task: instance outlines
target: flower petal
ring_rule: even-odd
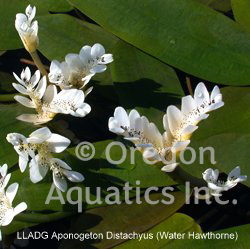
[[[52,152],[56,153],[60,153],[66,149],[69,145],[71,141],[67,138],[57,134],[52,133],[51,137],[48,139],[47,140],[47,141],[49,145],[49,150]]]
[[[64,178],[56,176],[56,175],[53,171],[53,181],[56,187],[63,192],[65,192],[67,189],[67,182],[65,178],[63,177]]]
[[[36,107],[33,101],[32,101],[26,97],[21,96],[17,95],[13,98],[16,100],[16,101],[25,106],[29,108],[36,108]]]
[[[57,164],[57,166],[61,167],[67,170],[71,170],[71,167],[66,163],[62,160],[57,158],[53,158],[52,157],[51,162]]]
[[[19,167],[21,172],[23,173],[25,170],[27,166],[28,162],[28,158],[26,157],[24,157],[20,155],[19,158]]]
[[[48,171],[48,167],[44,165],[39,166],[39,158],[37,154],[36,158],[31,160],[30,165],[29,174],[30,172],[30,180],[34,183],[36,183],[42,180],[46,175]]]
[[[175,168],[180,164],[178,163],[172,163],[174,164],[169,164],[162,167],[161,170],[165,172],[171,172],[175,170]]]
[[[91,49],[91,57],[95,59],[99,57],[100,57],[105,54],[105,50],[103,46],[101,44],[97,43],[93,45]]]
[[[7,188],[6,192],[6,196],[11,204],[12,204],[13,201],[15,197],[18,190],[19,185],[17,184],[19,183],[13,183]]]
[[[24,202],[22,202],[18,204],[14,209],[14,214],[15,216],[20,213],[27,209],[27,204]]]
[[[46,78],[46,76],[43,76],[41,80],[40,80],[38,85],[35,91],[36,94],[39,99],[41,99],[43,96],[46,90],[47,83]]]
[[[64,175],[67,177],[69,181],[74,182],[80,182],[84,181],[85,178],[84,177],[81,173],[74,171],[64,170]]]
[[[25,95],[28,95],[29,93],[30,92],[26,90],[26,88],[19,84],[13,83],[12,82],[12,86],[19,92]]]
[[[28,140],[27,138],[28,143],[32,143],[36,144],[37,143],[39,144],[44,142],[49,139],[52,135],[51,131],[46,127],[42,127],[44,128],[40,128],[36,130],[30,134]]]

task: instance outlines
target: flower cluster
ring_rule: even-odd
[[[20,78],[14,72],[14,75],[19,84],[13,83],[13,87],[18,91],[24,95],[29,97],[19,96],[20,95],[15,96],[15,100],[27,107],[36,109],[37,114],[23,114],[17,117],[19,120],[36,124],[40,124],[45,123],[53,119],[57,113],[69,114],[78,117],[83,117],[88,114],[91,110],[91,108],[88,104],[84,102],[85,98],[84,92],[80,90],[75,89],[71,89],[63,90],[58,93],[55,85],[47,85],[46,78],[44,75],[41,79],[40,76],[40,72],[37,70],[31,78],[31,74],[30,70],[27,66],[26,69],[22,71]]]
[[[84,88],[90,80],[96,73],[100,73],[105,71],[107,67],[105,64],[111,63],[113,61],[112,54],[105,54],[105,48],[100,44],[94,44],[92,47],[88,46],[83,46],[81,49],[79,54],[67,54],[65,57],[65,61],[61,62],[55,60],[51,61],[49,77],[50,82],[60,86],[61,89],[75,88],[80,89]],[[90,88],[86,90],[86,95],[93,89]]]
[[[65,56],[65,61],[61,62],[54,60],[51,62],[50,71],[46,79],[47,73],[42,64],[36,52],[38,44],[38,25],[37,21],[31,21],[35,18],[36,8],[29,5],[26,9],[26,15],[19,12],[16,16],[15,26],[21,38],[26,49],[31,55],[35,63],[39,68],[32,77],[29,68],[24,69],[19,78],[14,72],[14,75],[19,84],[13,83],[13,87],[20,93],[28,96],[28,98],[23,96],[15,96],[15,100],[27,107],[36,109],[37,114],[23,114],[17,117],[20,121],[30,122],[34,124],[42,124],[51,121],[57,113],[69,114],[78,117],[83,117],[88,114],[91,110],[90,106],[84,102],[87,95],[92,91],[92,87],[86,89],[86,85],[94,75],[105,71],[107,67],[106,64],[113,62],[112,54],[106,54],[103,46],[97,43],[92,46],[83,46],[79,54],[70,53]],[[62,89],[58,94],[57,90],[57,85]],[[41,79],[40,72],[44,75]],[[50,82],[46,82],[48,77]]]
[[[20,213],[27,209],[27,203],[23,202],[19,204],[15,207],[13,209],[12,203],[15,197],[19,187],[18,183],[14,183],[8,186],[8,187],[5,192],[5,189],[10,179],[11,175],[10,172],[8,175],[7,172],[8,168],[6,164],[4,164],[0,169],[0,177],[1,175],[0,182],[0,227],[9,225],[12,221],[15,216]],[[0,240],[2,240],[1,230],[0,232]]]
[[[210,168],[206,170],[203,174],[203,179],[207,182],[210,193],[213,196],[220,196],[222,195],[221,192],[226,191],[234,187],[240,182],[244,181],[248,178],[247,177],[246,175],[240,175],[240,167],[238,166],[232,170],[229,174],[226,181],[218,180],[219,176],[219,171],[216,169],[214,170]]]
[[[56,187],[62,191],[66,191],[67,187],[67,182],[65,177],[69,180],[73,182],[82,182],[84,179],[83,175],[79,173],[72,170],[65,162],[60,159],[52,157],[52,153],[60,153],[64,151],[70,144],[70,140],[60,135],[52,133],[47,127],[43,127],[31,133],[28,138],[18,133],[11,133],[7,135],[7,141],[13,145],[15,149],[19,156],[19,165],[21,172],[24,172],[29,162],[30,179],[34,184],[42,180],[46,175],[49,169],[51,170],[53,175],[53,181]]]
[[[117,107],[114,112],[114,117],[110,117],[109,122],[109,130],[114,133],[124,136],[128,140],[132,141],[142,152],[144,157],[149,160],[160,161],[166,164],[162,169],[164,171],[169,172],[173,171],[178,164],[172,160],[177,153],[186,148],[190,141],[189,139],[194,131],[198,128],[197,124],[202,120],[207,118],[209,116],[208,112],[219,108],[224,105],[219,88],[215,86],[210,96],[208,91],[203,83],[199,83],[196,88],[193,97],[189,95],[182,98],[181,111],[175,106],[169,106],[163,118],[163,124],[165,131],[162,135],[154,123],[148,121],[147,117],[141,116],[135,109],[131,110],[129,114],[121,107]]]

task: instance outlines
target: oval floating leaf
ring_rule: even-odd
[[[130,0],[121,2],[114,0],[108,0],[104,5],[101,1],[95,0],[70,0],[71,3],[110,32],[128,42],[148,53],[167,63],[195,76],[208,80],[225,84],[238,85],[245,85],[249,84],[250,68],[250,63],[249,59],[250,55],[250,36],[244,32],[238,24],[221,14],[207,7],[192,0],[164,0],[154,1],[148,0],[140,1]]]

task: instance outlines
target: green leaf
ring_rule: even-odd
[[[231,0],[234,17],[239,24],[248,32],[250,32],[250,20],[249,16],[250,6],[250,2],[247,0]]]
[[[13,75],[10,74],[5,72],[0,71],[0,93],[3,94],[1,93],[6,93],[15,92],[15,90],[12,85],[12,83],[16,81]],[[1,98],[0,100],[1,102]]]
[[[0,107],[0,115],[2,118],[0,124],[0,131],[1,129],[0,136],[1,149],[0,152],[0,165],[7,163],[9,167],[13,166],[18,160],[18,156],[16,152],[11,144],[7,142],[6,137],[8,133],[12,133],[15,132],[27,135],[29,134],[35,129],[34,126],[28,123],[22,122],[17,120],[16,117],[24,113],[29,113],[29,109],[20,105],[21,104],[1,104]],[[3,96],[5,95],[0,95]],[[0,99],[1,101],[1,96]]]
[[[152,0],[138,1],[130,0],[121,2],[114,0],[107,0],[104,5],[101,1],[95,0],[69,0],[75,6],[106,29],[115,35],[163,61],[183,71],[204,79],[225,84],[238,85],[245,85],[249,84],[250,67],[250,44],[249,42],[250,36],[244,32],[238,24],[221,14],[207,7],[192,0],[168,0],[150,1]]]
[[[37,0],[29,0],[29,2],[32,6],[36,6],[38,13],[40,12],[38,11],[49,12],[49,11],[56,12],[67,12],[72,10],[73,8],[69,3],[67,0],[41,0],[43,1]]]
[[[116,184],[120,184],[124,185],[125,182],[129,182],[133,186],[138,186],[142,188],[153,186],[164,186],[176,184],[166,173],[162,172],[160,168],[155,165],[148,164],[143,161],[142,153],[136,151],[134,155],[128,148],[126,157],[123,162],[116,165],[112,164],[106,160],[101,162],[101,166],[100,173],[107,175],[107,177],[111,182],[115,182]],[[110,151],[110,158],[115,161],[119,161],[124,154],[119,146],[113,146]],[[140,180],[140,184],[136,185],[136,180]],[[102,158],[106,159],[104,152]],[[130,161],[134,158],[134,161]]]
[[[63,212],[53,212],[48,214],[35,212],[31,213],[23,212],[16,216],[15,217],[13,221],[7,226],[3,227],[3,231],[4,235],[6,235],[14,233],[20,230],[25,228],[34,226],[39,224],[42,223],[52,222],[72,215],[75,213]]]
[[[173,245],[175,245],[176,242],[181,241],[182,248],[183,246],[183,240],[181,239],[168,239],[170,238],[157,239],[157,233],[175,233],[186,234],[189,232],[201,233],[201,229],[200,227],[193,219],[186,215],[178,213],[176,213],[158,225],[146,232],[152,235],[153,239],[142,239],[141,241],[137,240],[131,240],[116,247],[114,248],[116,249],[120,249],[139,248],[137,249],[146,248],[150,248],[159,249],[166,248],[171,249]],[[185,242],[185,248],[188,248],[186,247],[186,243]]]
[[[195,163],[185,166],[188,171],[197,177],[201,177],[204,170],[210,167],[218,168],[222,172],[228,173],[237,166],[240,166],[242,175],[250,175],[249,159],[250,147],[250,88],[248,87],[241,88],[231,87],[222,88],[222,93],[225,104],[223,107],[210,113],[209,118],[199,123],[199,128],[192,137],[190,146],[195,149],[197,156]],[[205,159],[203,164],[199,163],[200,156],[199,151],[199,147],[207,147],[209,146],[213,147],[215,151],[215,161],[217,161],[216,165],[211,165],[210,160],[210,152],[205,152]],[[249,186],[250,181],[249,179],[243,183]]]
[[[173,195],[175,199],[174,203],[170,205],[162,204],[160,200],[165,200],[169,201],[169,199],[158,193],[156,194],[151,194],[150,197],[153,200],[159,200],[159,203],[155,205],[150,205],[141,197],[142,204],[135,203],[135,199],[131,205],[124,203],[120,205],[113,205],[90,210],[72,220],[72,224],[69,232],[76,233],[101,233],[104,235],[104,239],[100,241],[92,240],[78,241],[80,240],[64,240],[61,244],[60,249],[71,248],[90,248],[90,246],[94,244],[95,248],[112,248],[125,240],[119,239],[106,239],[106,232],[108,231],[118,233],[122,232],[127,233],[133,232],[140,233],[146,231],[164,220],[168,218],[172,221],[173,214],[185,203],[185,197],[183,193],[179,192],[174,192],[170,194]]]
[[[50,60],[56,59],[59,60],[64,60],[65,55],[69,53],[79,53],[80,49],[85,45],[92,45],[95,43],[101,43],[105,48],[108,53],[112,48],[117,40],[114,36],[96,25],[85,22],[77,19],[71,16],[63,14],[55,14],[51,15],[42,16],[38,18],[39,24],[39,33],[40,43],[38,49]]]
[[[231,10],[231,4],[230,0],[196,0],[196,1],[204,4],[210,7],[223,12],[227,12]]]

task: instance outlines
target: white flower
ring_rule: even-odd
[[[232,188],[238,184],[238,183],[246,180],[248,176],[244,175],[240,175],[240,167],[238,166],[232,170],[229,174],[226,181],[224,181],[218,180],[219,175],[219,171],[217,170],[218,169],[214,170],[210,168],[206,170],[203,174],[203,179],[208,183],[208,187],[210,191],[210,194],[214,196],[220,196],[222,195],[221,192],[226,191]]]
[[[28,95],[29,98],[23,96],[17,95],[14,98],[16,101],[25,106],[29,108],[35,108],[39,109],[39,107],[42,103],[41,100],[45,92],[47,84],[45,75],[40,80],[40,72],[38,69],[35,73],[31,78],[31,73],[29,68],[27,66],[26,69],[22,71],[20,79],[14,72],[14,76],[19,83],[20,84],[12,83],[12,84],[15,89],[21,93],[25,95]]]
[[[23,94],[29,97],[19,96],[20,95],[15,96],[15,100],[27,107],[36,109],[37,114],[23,114],[17,117],[19,120],[36,124],[42,124],[51,121],[57,113],[69,114],[78,117],[83,117],[91,111],[91,107],[86,103],[84,103],[85,99],[85,95],[83,91],[75,89],[69,89],[63,90],[58,93],[55,85],[50,85],[46,88],[47,84],[45,76],[40,79],[40,72],[36,71],[34,75],[31,78],[31,73],[28,67],[22,71],[20,79],[15,73],[14,75],[17,80],[20,84],[13,83],[14,88]]]
[[[53,133],[46,127],[37,130],[30,134],[28,138],[27,138],[21,134],[17,133],[9,133],[6,138],[8,142],[12,144],[19,156],[19,165],[21,172],[24,172],[30,159],[31,158],[35,158],[35,152],[39,150],[40,154],[45,150],[51,152],[59,153],[66,149],[70,143],[70,140],[64,137]]]
[[[66,177],[69,181],[74,182],[82,182],[84,179],[83,175],[78,172],[72,171],[71,167],[70,167],[63,161],[59,159],[55,158],[51,158],[50,161],[51,167],[50,165],[52,172],[53,170],[53,181],[56,187],[62,191],[66,191],[67,187],[67,182],[65,178]]]
[[[61,63],[55,60],[54,59],[51,63],[49,77],[50,82],[59,85],[62,89],[67,88],[76,88],[80,89],[86,86],[89,81],[96,73],[100,73],[105,71],[107,67],[105,64],[111,63],[113,61],[112,54],[105,54],[105,50],[103,46],[97,43],[92,46],[85,46],[81,49],[79,54],[67,54],[65,57],[65,61],[61,62]],[[93,89],[87,90],[89,94],[89,92]]]
[[[42,180],[46,175],[49,169],[53,172],[53,179],[55,184],[60,190],[64,191],[67,189],[67,185],[65,177],[69,180],[73,182],[80,182],[84,180],[84,177],[79,173],[71,170],[71,169],[66,163],[59,159],[53,157],[51,153],[60,153],[64,151],[70,144],[70,140],[60,135],[51,132],[47,127],[43,127],[31,133],[28,138],[27,138],[20,134],[16,133],[11,133],[7,135],[7,140],[14,145],[15,150],[19,153],[19,166],[22,173],[25,170],[28,162],[30,161],[30,170],[30,178],[33,183],[36,183]]]
[[[83,117],[87,115],[91,110],[91,107],[86,103],[84,103],[85,97],[84,92],[80,90],[74,89],[69,89],[67,90],[63,90],[56,94],[53,99],[50,103],[48,108],[53,112],[67,114],[78,117]]]
[[[35,51],[37,49],[39,41],[38,36],[38,22],[35,20],[34,22],[33,20],[35,16],[36,12],[36,8],[34,5],[33,9],[30,5],[26,8],[25,14],[21,13],[16,14],[15,26],[16,30],[17,30],[26,50],[31,53]]]
[[[174,170],[178,163],[171,161],[174,159],[178,152],[186,148],[190,141],[189,139],[194,131],[198,128],[197,125],[199,121],[208,117],[207,112],[214,110],[224,105],[221,94],[217,86],[214,88],[210,96],[204,84],[200,82],[195,89],[194,98],[191,96],[182,97],[182,105],[181,110],[174,106],[169,106],[166,113],[163,118],[163,123],[165,131],[162,135],[154,123],[150,123],[146,117],[140,116],[137,111],[133,110],[128,114],[122,107],[118,107],[115,109],[114,116],[109,119],[109,130],[119,135],[123,135],[127,139],[132,141],[140,149],[143,154],[143,156],[151,160],[162,161],[167,164],[161,169],[164,171],[169,172]]]
[[[29,157],[34,157],[34,149],[29,145],[27,140],[26,137],[21,134],[17,133],[9,133],[6,138],[8,142],[12,144],[14,147],[19,156],[19,167],[22,173],[23,172],[24,172],[27,166],[29,159]]]
[[[16,183],[12,183],[7,189],[5,193],[5,191],[1,191],[0,194],[0,226],[6,226],[10,224],[15,216],[20,213],[27,209],[27,204],[24,202],[18,204],[14,209],[12,205],[13,199],[14,199],[18,189],[18,184]],[[2,239],[1,230],[0,232],[0,240]]]

